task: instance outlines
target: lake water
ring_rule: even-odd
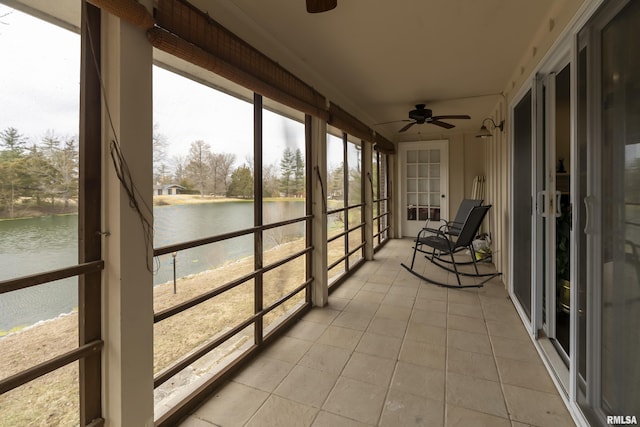
[[[73,265],[77,263],[77,215],[65,215],[0,221],[0,280],[8,279]],[[223,202],[216,203],[164,206],[154,207],[154,248],[248,228],[253,226],[253,204],[245,202]],[[77,277],[0,295],[0,331],[5,331],[15,327],[28,325],[72,311],[77,305]],[[230,260],[236,260],[253,254],[253,234],[214,244],[179,252],[175,258],[177,278],[218,267]],[[266,202],[263,209],[264,223],[274,222],[304,216],[304,201],[287,201],[283,202]],[[304,235],[304,222],[265,232],[264,239],[265,248],[268,249],[278,244]],[[154,278],[154,285],[173,281],[173,259],[171,254],[156,258]]]

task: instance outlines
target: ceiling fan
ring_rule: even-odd
[[[456,126],[449,123],[441,121],[443,119],[470,119],[470,115],[448,115],[432,116],[432,110],[425,108],[425,104],[417,104],[415,109],[408,112],[409,119],[399,120],[395,122],[410,122],[398,131],[401,132],[405,132],[411,127],[416,124],[423,124],[427,123],[436,125],[446,129],[450,129]],[[393,122],[386,122],[389,123],[395,123]]]
[[[319,13],[328,11],[334,9],[337,5],[337,0],[306,0],[306,7],[308,13]]]

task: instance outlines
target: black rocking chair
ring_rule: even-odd
[[[484,274],[480,273],[477,267],[476,256],[473,246],[473,241],[483,220],[491,206],[477,206],[472,208],[461,227],[453,233],[447,224],[439,228],[434,236],[432,230],[425,228],[420,231],[415,241],[414,251],[410,268],[403,263],[403,267],[416,276],[430,283],[445,287],[456,288],[481,287],[488,281],[502,273],[498,272]],[[417,252],[428,254],[427,258],[432,263],[443,269],[456,274],[458,285],[450,285],[424,276],[414,271],[414,265]],[[454,255],[465,249],[469,250],[474,269],[472,273],[463,272],[458,269],[459,265],[469,264],[456,261]],[[463,285],[460,276],[483,278],[483,281]],[[447,261],[453,268],[443,264],[439,257],[450,255],[451,261]],[[430,247],[426,251],[423,246]]]
[[[443,222],[447,227],[447,232],[452,235],[457,236],[459,233],[468,215],[474,207],[482,205],[483,199],[464,199],[460,205],[453,221],[435,220],[427,219],[425,225],[424,229],[432,233],[437,233],[440,229],[440,227],[436,228],[430,226],[430,222],[434,221]]]

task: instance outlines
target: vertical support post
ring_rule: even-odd
[[[103,78],[106,91],[104,100],[109,109],[103,117],[104,124],[105,184],[105,230],[110,234],[105,240],[105,311],[104,315],[105,353],[105,393],[104,397],[105,417],[111,426],[152,426],[154,421],[153,378],[153,284],[152,265],[153,241],[141,221],[141,217],[152,223],[153,216],[147,207],[152,207],[152,49],[144,31],[110,14],[103,16]],[[142,211],[135,210],[123,185],[119,180],[110,153],[114,141],[119,142],[123,160],[129,165],[127,180],[135,185],[135,196]],[[153,0],[140,0],[149,10],[152,6]]]
[[[102,172],[101,137],[101,91],[99,71],[95,68],[100,66],[100,28],[100,10],[84,1],[81,5],[81,64],[79,154],[78,259],[79,264],[102,259],[101,228],[101,176]],[[78,299],[79,346],[102,339],[102,299],[101,290],[102,272],[97,272],[79,276],[78,281],[79,288]],[[80,360],[79,366],[80,406],[80,425],[88,425],[91,421],[102,418],[102,354],[95,354]]]
[[[343,200],[344,206],[343,210],[344,226],[344,256],[345,254],[344,263],[344,273],[346,274],[350,268],[350,262],[348,254],[350,249],[349,244],[349,206],[350,206],[349,172],[350,168],[348,156],[348,136],[346,132],[342,132],[343,148]]]
[[[374,256],[373,225],[373,211],[374,197],[373,178],[372,155],[372,145],[364,140],[362,143],[362,170],[364,182],[363,189],[363,193],[365,205],[364,214],[365,230],[364,228],[365,238],[364,256],[367,261],[373,260]]]
[[[263,138],[263,117],[262,113],[263,103],[262,95],[254,94],[254,163],[253,167],[254,173],[254,225],[260,228],[263,224],[263,207],[262,168]],[[262,229],[258,229],[254,234],[254,270],[262,269],[263,265],[263,233]],[[255,293],[254,300],[256,314],[263,310],[263,274],[257,274],[254,280]],[[255,344],[258,345],[262,343],[263,339],[263,317],[256,318],[255,329]]]
[[[304,153],[305,163],[305,215],[313,215],[314,190],[312,185],[313,183],[314,171],[312,163],[313,118],[308,113],[305,117],[305,149]],[[313,277],[313,268],[314,254],[313,252],[305,254],[305,279],[308,280]],[[313,220],[307,220],[305,223],[305,247],[313,246]],[[310,304],[313,300],[312,295],[314,283],[312,283],[308,286],[304,301]]]
[[[314,279],[312,290],[312,302],[314,306],[324,307],[328,302],[327,241],[327,216],[326,212],[327,170],[327,135],[326,122],[314,117],[306,122],[310,129],[311,144],[312,186],[312,211],[313,215],[312,224],[313,231],[312,242],[314,249],[312,270]]]

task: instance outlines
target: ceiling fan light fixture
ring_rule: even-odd
[[[320,13],[328,11],[334,9],[337,5],[337,0],[306,0],[306,8],[308,13]]]
[[[477,138],[480,138],[485,139],[493,136],[491,132],[487,127],[485,124],[489,120],[493,127],[492,129],[500,129],[500,131],[504,131],[504,120],[497,124],[495,122],[492,118],[487,118],[483,120],[482,125],[479,131],[476,135]]]

